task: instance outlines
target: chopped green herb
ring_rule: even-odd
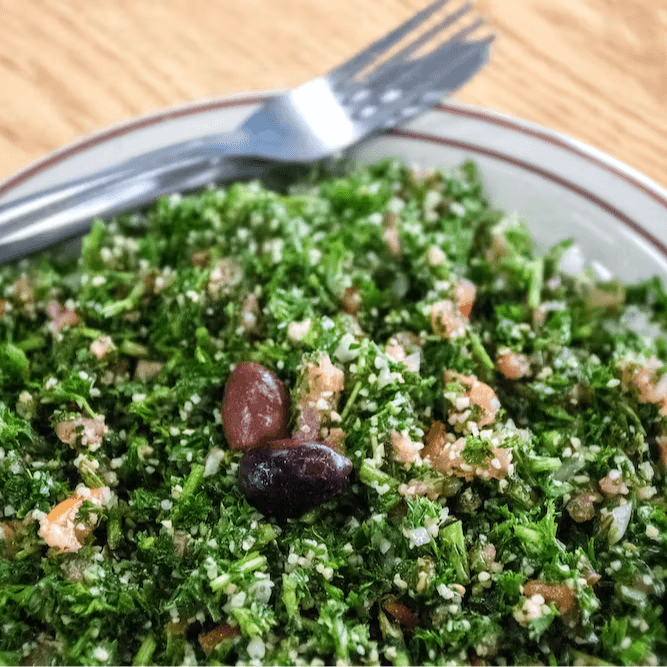
[[[664,606],[667,569],[667,293],[657,278],[628,287],[616,281],[600,283],[591,271],[569,276],[558,267],[573,245],[566,241],[539,257],[523,224],[489,204],[474,165],[423,175],[387,160],[335,178],[312,177],[281,193],[254,182],[164,198],[146,210],[94,223],[77,260],[47,253],[0,268],[0,660],[10,664],[664,664],[667,660]],[[238,479],[242,452],[229,448],[221,421],[221,395],[231,372],[241,361],[255,362],[272,371],[290,391],[290,435],[301,433],[345,453],[354,466],[346,490],[296,519],[270,520],[248,503]]]

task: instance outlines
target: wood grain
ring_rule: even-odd
[[[0,180],[49,151],[116,122],[172,105],[244,90],[295,86],[339,63],[428,3],[424,0],[131,0],[0,0]],[[457,94],[457,99],[519,116],[574,136],[621,159],[667,187],[667,5],[661,0],[478,0],[478,11],[486,15],[498,35],[491,62],[481,74]]]

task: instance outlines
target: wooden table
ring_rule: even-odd
[[[428,3],[423,0],[0,0],[0,180],[47,152],[87,134],[137,115],[196,99],[218,97],[234,91],[295,86],[332,67]],[[456,95],[456,99],[510,113],[572,135],[621,159],[667,187],[667,4],[650,0],[479,0],[478,10],[487,16],[498,35],[491,62],[483,72]]]

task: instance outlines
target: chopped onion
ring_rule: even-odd
[[[220,448],[214,447],[209,452],[205,460],[204,477],[208,477],[218,473],[221,463],[225,455],[224,451]]]
[[[559,264],[559,268],[561,272],[572,276],[576,276],[582,273],[585,267],[585,257],[581,248],[577,245],[572,245],[565,251],[560,260]]]
[[[335,358],[339,360],[340,362],[345,363],[349,362],[357,358],[360,352],[359,348],[350,350],[350,346],[356,342],[354,337],[347,332],[341,339],[334,353]]]
[[[619,542],[625,533],[629,524],[632,510],[632,504],[627,503],[611,509],[612,523],[609,530],[609,544],[615,544]]]

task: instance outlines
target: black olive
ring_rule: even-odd
[[[231,449],[244,450],[281,438],[288,437],[289,403],[289,393],[283,382],[269,370],[257,363],[251,362],[240,362],[230,375],[226,384],[221,409],[221,415],[226,437]]]
[[[323,443],[307,442],[294,446],[268,446],[247,450],[242,456],[240,466],[240,480],[248,501],[266,516],[273,516],[279,519],[296,518],[341,493],[348,486],[352,462]]]

